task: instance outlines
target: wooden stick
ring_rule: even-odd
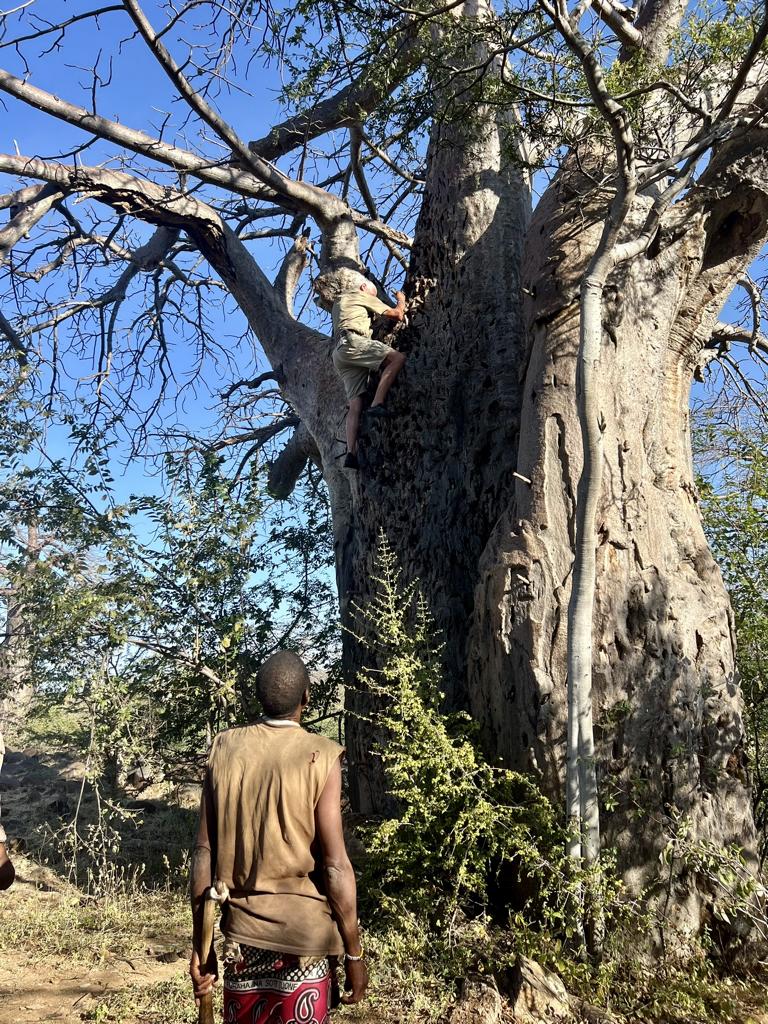
[[[200,960],[201,972],[205,974],[213,943],[213,938],[216,908],[216,901],[213,897],[213,889],[206,892],[203,911]],[[198,1024],[214,1024],[213,995],[212,991],[200,998]]]

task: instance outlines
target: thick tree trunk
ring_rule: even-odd
[[[514,482],[525,341],[522,326],[520,275],[524,234],[530,211],[529,192],[521,174],[502,155],[502,131],[487,111],[472,129],[444,124],[436,129],[430,147],[428,177],[407,284],[408,321],[395,340],[409,358],[389,402],[396,419],[366,429],[361,440],[362,470],[353,483],[350,525],[339,553],[339,590],[346,623],[353,617],[353,604],[365,601],[369,591],[378,536],[383,531],[396,554],[406,579],[417,578],[444,641],[445,699],[450,707],[467,707],[466,652],[479,560],[501,509],[507,507]],[[354,715],[367,709],[367,696],[352,693],[348,734],[356,801],[361,809],[381,808],[382,788],[375,761],[370,758],[371,733]],[[347,642],[347,673],[352,674],[363,656],[353,642]]]
[[[29,655],[24,598],[18,586],[9,583],[4,593],[5,620],[0,638],[0,700],[15,696],[23,703],[27,702],[31,694]],[[42,547],[38,532],[37,522],[33,522],[20,529],[19,542],[25,546],[24,574],[31,576],[39,559]]]
[[[569,161],[531,215],[526,180],[505,155],[504,128],[485,110],[471,129],[443,122],[436,128],[428,156],[428,177],[406,289],[409,317],[395,341],[409,359],[389,401],[396,418],[364,427],[359,475],[340,471],[342,401],[326,338],[299,325],[282,324],[299,356],[286,362],[281,384],[315,441],[331,495],[342,618],[347,627],[370,593],[378,535],[385,534],[408,580],[417,578],[443,639],[446,705],[469,708],[481,724],[489,751],[515,766],[535,771],[552,799],[562,800],[566,733],[566,621],[574,553],[576,491],[583,457],[575,390],[580,287],[605,219],[611,190],[595,190],[590,177]],[[597,510],[597,582],[593,634],[593,699],[598,777],[602,796],[607,841],[618,847],[625,874],[637,890],[657,872],[659,850],[678,811],[691,819],[693,839],[740,843],[751,858],[754,841],[728,600],[701,529],[690,461],[688,394],[692,375],[731,287],[767,233],[768,207],[752,149],[730,175],[721,173],[714,204],[708,182],[671,210],[649,252],[613,272],[604,291],[600,385],[604,392],[603,483]],[[353,802],[362,811],[385,809],[386,797],[369,722],[370,695],[351,691],[347,734]],[[285,339],[264,337],[265,283],[225,233],[232,272],[224,277],[260,332],[273,364],[285,353]],[[702,895],[680,875],[671,905],[691,926],[698,922]],[[344,657],[349,682],[369,656],[347,632]],[[645,217],[648,201],[639,201],[627,228],[637,232]],[[334,259],[345,266],[357,256],[342,245]]]
[[[597,191],[575,166],[567,166],[539,203],[529,225],[527,192],[521,177],[502,162],[496,128],[469,137],[444,126],[431,145],[428,182],[408,283],[409,321],[396,340],[410,358],[391,399],[396,420],[372,429],[363,439],[364,468],[354,483],[338,553],[339,585],[347,623],[352,603],[366,600],[379,530],[386,534],[408,579],[417,578],[445,641],[446,703],[469,708],[480,723],[489,752],[514,766],[536,772],[553,800],[563,801],[567,706],[566,625],[574,553],[575,503],[583,454],[575,391],[580,284],[601,231],[611,194]],[[739,844],[753,857],[754,839],[728,598],[701,529],[690,458],[688,399],[692,374],[733,281],[765,234],[765,212],[736,176],[712,210],[695,197],[672,211],[650,253],[615,271],[606,285],[600,377],[605,415],[603,482],[597,513],[597,583],[593,635],[593,695],[597,766],[607,844],[617,846],[625,876],[636,891],[658,875],[658,854],[678,812],[692,820],[691,838]],[[355,716],[369,709],[367,694],[352,693],[348,734],[355,802],[363,811],[386,807],[370,726]],[[682,872],[668,906],[689,926],[698,927],[704,896]],[[366,657],[349,636],[344,655],[350,677]],[[637,231],[646,213],[641,202],[628,228]]]
[[[688,399],[693,370],[732,282],[734,266],[748,257],[765,232],[765,196],[758,218],[755,197],[733,186],[717,209],[706,213],[693,198],[686,209],[677,210],[650,253],[613,273],[607,288],[600,376],[605,420],[602,494],[597,511],[597,589],[593,629],[593,698],[598,776],[602,801],[616,808],[603,816],[608,844],[617,846],[625,875],[637,891],[658,873],[658,854],[678,812],[692,820],[691,838],[741,844],[752,859],[755,841],[745,763],[740,695],[734,673],[732,619],[727,596],[701,527],[690,458]],[[511,510],[501,519],[483,557],[470,650],[468,687],[473,713],[482,723],[488,746],[512,765],[535,771],[553,798],[563,793],[567,712],[566,625],[573,561],[576,489],[583,461],[575,395],[579,323],[578,286],[602,227],[604,200],[572,166],[563,171],[535,211],[525,257],[526,324],[531,348],[523,399],[519,468],[531,485],[518,480]],[[680,874],[670,905],[686,925],[698,928],[703,896]]]

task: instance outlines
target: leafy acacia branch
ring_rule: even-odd
[[[359,124],[389,96],[420,63],[423,56],[419,38],[419,21],[409,15],[389,33],[393,42],[366,67],[359,76],[332,96],[315,102],[310,108],[274,126],[267,135],[248,144],[252,153],[267,160],[274,160],[334,130]]]

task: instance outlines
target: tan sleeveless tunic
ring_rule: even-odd
[[[230,899],[223,909],[222,929],[228,938],[248,945],[305,956],[343,955],[344,947],[327,900],[318,886],[320,879],[315,862],[315,808],[331,769],[344,750],[337,743],[297,727],[257,723],[219,733],[213,741],[209,757],[209,777],[217,821],[216,876],[230,888]]]

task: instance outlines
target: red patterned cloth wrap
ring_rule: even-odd
[[[224,974],[224,1024],[330,1024],[329,1012],[331,988],[331,976],[328,958],[302,957],[261,949],[240,944],[240,959],[227,965]]]

